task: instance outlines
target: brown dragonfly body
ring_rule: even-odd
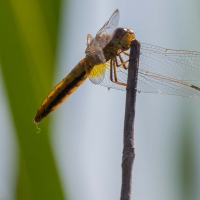
[[[87,40],[86,56],[74,68],[50,93],[43,102],[37,111],[36,115],[33,120],[33,122],[38,123],[51,112],[55,109],[88,78],[95,84],[99,84],[108,88],[112,88],[122,90],[126,89],[129,54],[131,41],[135,39],[135,36],[132,30],[121,28],[117,28],[119,17],[119,12],[117,9],[111,17],[99,31],[98,31],[94,39],[91,35],[88,35]],[[141,43],[140,54],[137,89],[139,92],[154,93],[160,93],[181,96],[200,98],[200,88],[185,81],[192,80],[200,80],[200,52],[168,49],[149,44]]]
[[[37,112],[37,113],[33,120],[36,123],[38,123],[51,112],[57,108],[63,101],[69,97],[69,95],[75,91],[79,85],[81,85],[87,77],[87,75],[85,69],[85,64],[86,58],[82,59],[68,75],[56,86],[46,98],[38,109]]]
[[[102,68],[106,62],[114,58],[118,53],[126,50],[130,48],[131,42],[135,37],[132,31],[127,29],[119,28],[115,29],[114,33],[110,34],[106,32],[102,32],[108,27],[109,29],[109,22],[116,16],[114,15],[119,13],[117,9],[113,14],[110,19],[100,30],[97,35],[93,40],[91,36],[92,35],[88,35],[87,41],[88,45],[86,51],[86,57],[80,61],[66,77],[54,88],[46,98],[38,109],[36,115],[33,120],[34,123],[38,123],[51,112],[54,110],[76,90],[85,80],[91,73],[94,67],[98,68]]]

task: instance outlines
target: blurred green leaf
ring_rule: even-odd
[[[53,200],[57,199],[62,200],[64,197],[50,144],[48,130],[49,120],[45,119],[41,126],[41,131],[38,135],[35,125],[31,122],[41,102],[52,88],[52,82],[55,64],[58,33],[60,8],[61,0],[2,0],[0,3],[0,55],[1,69],[12,114],[12,119],[14,123],[17,136],[20,156],[20,166],[16,191],[16,199],[24,200],[31,200],[35,199],[40,200]]]
[[[195,155],[194,142],[194,138],[195,128],[194,119],[192,116],[194,115],[194,111],[191,106],[188,105],[190,104],[186,104],[182,103],[182,107],[185,109],[181,112],[184,113],[179,117],[182,119],[182,123],[180,127],[180,135],[179,142],[177,150],[179,152],[178,167],[179,183],[180,189],[181,199],[185,200],[192,199],[196,199],[195,194],[196,196],[195,189],[195,185],[196,185],[195,181],[196,177],[195,177],[198,173],[195,168],[195,161],[197,157]]]

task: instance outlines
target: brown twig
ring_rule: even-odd
[[[131,48],[128,72],[127,88],[126,99],[125,115],[124,126],[124,146],[122,160],[122,181],[121,196],[120,200],[130,200],[131,198],[132,175],[132,169],[135,156],[134,141],[134,125],[135,111],[137,86],[138,74],[139,61],[140,49],[140,44],[137,40],[133,40],[131,44]]]

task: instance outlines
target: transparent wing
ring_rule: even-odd
[[[141,44],[141,51],[140,68],[159,74],[182,80],[199,80],[200,78],[200,52],[192,51],[175,50],[163,48],[148,44],[142,43]]]
[[[197,87],[189,83],[185,82],[181,80],[175,79],[168,77],[162,76],[159,74],[152,73],[148,71],[144,70],[140,70],[139,75],[137,90],[142,92],[151,93],[157,93],[173,95],[180,96],[192,97],[196,98],[200,98],[200,88]]]
[[[102,48],[103,48],[109,43],[112,38],[112,35],[115,29],[117,28],[119,20],[119,11],[117,8],[110,18],[104,25],[97,33],[95,38],[96,38],[99,43],[101,47]]]
[[[117,27],[119,19],[119,12],[120,11],[116,10],[115,11],[110,18],[98,32],[96,35],[96,36],[93,40],[90,34],[88,35],[87,40],[86,56],[93,57],[94,61],[95,59],[96,64],[101,63],[105,63],[106,61],[105,56],[104,58],[103,48],[111,41],[112,37],[114,31]]]
[[[90,33],[89,35],[88,33],[87,38],[86,46],[90,45],[90,44],[93,39],[92,35]]]
[[[138,83],[137,90],[141,92],[157,93],[161,93],[173,95],[193,97],[200,98],[200,88],[197,87],[189,83],[185,82],[185,80],[195,80],[200,79],[200,53],[192,51],[183,51],[167,49],[162,48],[147,44],[141,44],[141,53],[139,63],[139,70]],[[117,62],[118,67],[116,67],[117,81],[120,83],[127,84],[127,71],[122,65],[123,62],[127,65],[129,64],[124,61],[128,61],[129,58],[127,53],[125,54],[120,54],[123,59],[123,61],[117,56]],[[111,88],[122,90],[126,90],[126,87],[120,84],[113,83],[110,78],[110,64],[105,69],[101,80],[97,83],[106,87]],[[99,73],[98,72],[97,68],[95,73]],[[114,78],[114,71],[112,75]],[[92,81],[95,82],[95,80]]]
[[[110,18],[98,32],[97,32],[96,36],[100,35],[101,34],[112,34],[117,27],[118,26],[119,18],[119,11],[120,10],[116,9]]]

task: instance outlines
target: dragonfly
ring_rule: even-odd
[[[117,8],[110,18],[98,32],[94,39],[89,33],[87,37],[87,47],[85,51],[86,55],[72,70],[49,94],[38,109],[33,121],[33,122],[37,124],[45,117],[54,110],[64,101],[88,78],[89,78],[92,83],[119,90],[126,90],[127,82],[127,78],[129,63],[130,47],[132,40],[136,39],[135,35],[132,30],[124,28],[117,28],[119,19],[119,11]],[[200,77],[200,52],[194,51],[176,50],[164,48],[144,43],[141,43],[139,65],[137,91],[139,92],[152,93],[160,93],[172,95],[200,98],[200,88],[186,81],[198,80]]]

